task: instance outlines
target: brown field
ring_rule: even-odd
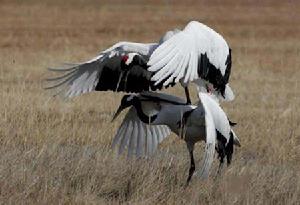
[[[39,1],[35,0],[0,0],[0,183],[0,204],[212,204],[300,204],[300,40],[300,1],[220,1],[131,1],[125,4],[121,1],[72,0],[68,1],[50,0]],[[233,69],[231,77],[231,83],[237,98],[231,103],[223,103],[224,108],[232,120],[238,122],[235,129],[243,145],[235,151],[232,165],[224,170],[223,175],[215,178],[218,163],[216,159],[211,173],[212,177],[205,182],[193,177],[191,185],[185,190],[184,186],[189,165],[189,158],[184,142],[173,135],[161,144],[153,159],[128,160],[124,157],[118,157],[110,147],[113,136],[122,119],[110,124],[111,117],[118,105],[122,94],[106,93],[92,93],[67,101],[52,97],[42,87],[42,79],[49,75],[45,68],[49,66],[56,66],[63,62],[76,62],[86,60],[96,55],[100,51],[120,40],[147,42],[157,41],[164,32],[175,27],[181,28],[191,19],[205,23],[219,31],[229,43],[233,51]],[[196,151],[196,166],[199,165],[203,151],[201,142]],[[183,96],[183,90],[178,86],[170,91]],[[196,100],[195,91],[192,98]]]

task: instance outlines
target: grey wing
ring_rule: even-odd
[[[166,137],[170,135],[171,131],[166,125],[151,125],[143,123],[138,117],[135,108],[131,107],[125,117],[116,134],[113,140],[112,146],[113,148],[118,147],[118,154],[122,154],[125,149],[127,149],[129,158],[134,155],[138,157],[145,156],[150,156],[154,153],[157,148],[158,144],[163,141]]]

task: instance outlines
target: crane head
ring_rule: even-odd
[[[134,101],[135,101],[136,97],[135,95],[124,95],[122,98],[120,105],[114,115],[112,119],[113,122],[119,115],[123,110],[133,105]]]

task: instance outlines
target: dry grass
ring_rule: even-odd
[[[0,204],[116,204],[124,202],[130,204],[299,204],[300,198],[300,89],[299,85],[300,73],[300,5],[298,1],[290,1],[286,4],[282,1],[248,1],[237,3],[233,1],[186,1],[182,2],[162,1],[132,1],[126,4],[121,1],[72,0],[64,3],[57,1],[15,0],[11,1],[0,1],[0,101]],[[232,166],[226,169],[222,177],[201,181],[195,178],[187,189],[183,188],[189,162],[185,144],[173,135],[163,143],[152,160],[128,160],[118,157],[110,148],[111,140],[122,119],[110,124],[111,116],[118,105],[121,95],[109,93],[92,93],[67,102],[52,98],[41,87],[41,81],[47,74],[44,68],[68,61],[82,61],[94,56],[97,52],[120,40],[127,40],[149,42],[158,40],[163,32],[174,27],[182,27],[191,19],[199,20],[215,28],[225,36],[233,50],[233,69],[231,84],[236,94],[236,100],[232,103],[223,105],[229,116],[238,123],[236,130],[242,142],[242,148],[236,150]],[[199,145],[196,156],[198,165],[203,151]],[[172,93],[182,94],[181,88],[172,89]]]

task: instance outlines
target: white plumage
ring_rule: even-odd
[[[213,117],[214,124],[216,125],[216,129],[229,141],[231,128],[228,120],[227,116],[223,110],[215,100],[209,95],[202,93],[198,93],[200,99],[203,106],[205,110],[209,110],[209,111]]]

